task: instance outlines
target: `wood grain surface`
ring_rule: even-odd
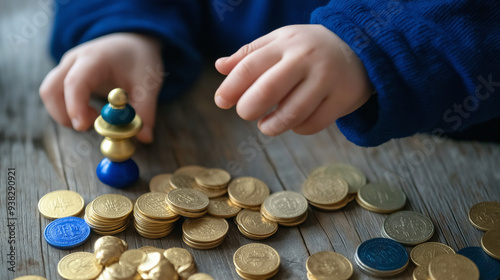
[[[81,194],[87,204],[100,194],[117,193],[133,199],[148,191],[148,180],[160,173],[172,172],[178,167],[191,164],[224,168],[234,176],[254,176],[266,182],[273,192],[283,190],[298,191],[310,171],[321,165],[340,162],[352,164],[360,168],[371,182],[387,181],[402,188],[409,198],[406,208],[427,214],[436,226],[436,232],[431,241],[443,242],[456,250],[468,246],[479,246],[482,233],[470,225],[467,216],[468,209],[474,204],[483,201],[500,200],[500,146],[492,143],[460,142],[424,135],[392,141],[375,148],[362,148],[348,142],[335,126],[312,136],[304,136],[288,133],[272,138],[260,134],[254,122],[247,122],[238,118],[234,110],[219,110],[213,103],[213,93],[223,78],[209,67],[190,92],[177,101],[159,106],[154,144],[139,146],[134,157],[141,170],[140,181],[127,190],[113,189],[102,184],[96,178],[95,169],[102,157],[99,150],[101,137],[93,131],[81,133],[55,124],[45,110],[38,95],[38,88],[44,76],[54,66],[48,55],[47,45],[52,18],[49,1],[12,1],[0,0],[0,189],[0,222],[3,226],[0,230],[0,279],[9,279],[28,274],[42,275],[49,279],[61,279],[57,272],[57,262],[69,252],[93,251],[93,243],[99,236],[94,233],[86,244],[71,251],[54,249],[45,242],[42,232],[49,221],[41,216],[37,209],[38,199],[48,192],[61,189],[73,190]],[[381,236],[381,226],[386,215],[369,212],[353,202],[340,211],[326,212],[310,208],[307,222],[297,227],[281,227],[274,236],[261,242],[276,248],[282,258],[279,273],[272,279],[306,279],[305,261],[309,255],[324,250],[333,250],[346,256],[354,263],[354,252],[359,243],[370,238]],[[131,228],[116,236],[125,239],[131,249],[148,245],[163,248],[175,246],[187,248],[194,255],[199,271],[210,274],[216,279],[239,279],[233,265],[233,253],[242,245],[253,242],[240,234],[231,220],[229,233],[221,247],[206,251],[190,249],[181,241],[180,223],[171,235],[162,239],[152,240],[141,237]],[[7,216],[7,198],[8,168],[15,168],[16,194],[15,216]],[[8,217],[15,217],[15,272],[9,271],[9,232],[7,227]],[[413,264],[406,271],[394,279],[411,279]],[[355,267],[354,279],[371,279]],[[99,109],[104,101],[93,101]]]

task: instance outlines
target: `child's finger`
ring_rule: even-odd
[[[68,72],[68,73],[64,80],[64,96],[66,104],[66,109],[71,120],[72,125],[75,130],[85,130],[89,128],[97,115],[96,110],[89,106],[90,96],[93,90],[97,88],[100,83],[107,78],[107,69],[99,59],[100,58],[79,58]]]
[[[293,90],[279,105],[274,111],[259,121],[258,126],[263,133],[269,136],[275,136],[284,132],[302,123],[316,110],[323,100],[326,94],[324,88],[314,87],[318,83],[312,78],[307,78],[293,89]]]
[[[223,75],[228,75],[241,60],[250,54],[262,48],[274,39],[275,35],[274,33],[270,33],[257,39],[250,43],[243,46],[236,52],[230,56],[221,58],[216,61],[215,64],[216,69]]]
[[[40,96],[48,112],[55,121],[60,124],[66,126],[71,126],[71,122],[66,110],[64,94],[64,80],[69,70],[73,65],[75,61],[75,57],[70,57],[72,58],[63,59],[60,64],[51,70],[44,79],[39,89]]]
[[[254,120],[261,117],[284,98],[291,93],[293,88],[297,86],[304,78],[305,74],[305,67],[299,67],[300,62],[298,58],[288,59],[284,58],[265,72],[246,90],[237,103],[237,113],[243,118],[249,120]]]
[[[330,125],[342,115],[340,115],[335,113],[335,109],[336,105],[335,98],[327,97],[318,107],[313,114],[300,124],[291,129],[296,133],[304,135],[308,135],[316,133],[322,130]]]
[[[130,91],[130,97],[129,102],[136,112],[141,118],[143,123],[143,127],[137,136],[136,136],[139,141],[143,143],[151,143],[153,140],[153,130],[155,123],[155,118],[157,105],[157,101],[159,90],[159,86],[152,89],[147,89],[143,87],[139,86]]]
[[[234,106],[243,93],[255,82],[259,76],[281,59],[281,55],[275,47],[268,47],[259,50],[253,53],[242,60],[226,78],[218,88],[215,94],[215,102],[219,108],[227,109]]]

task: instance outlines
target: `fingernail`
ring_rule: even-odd
[[[81,128],[80,129],[81,124],[80,120],[77,118],[73,118],[72,120],[71,118],[72,127],[76,130],[80,130]]]
[[[230,57],[220,57],[222,58],[217,59],[216,63],[223,63]]]
[[[227,109],[231,107],[231,104],[223,98],[219,95],[221,94],[216,94],[215,97],[215,102],[218,107],[225,109]]]

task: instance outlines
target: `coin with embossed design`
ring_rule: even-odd
[[[128,216],[133,210],[133,205],[130,199],[122,195],[114,194],[104,194],[94,199],[92,205],[91,209],[94,214],[100,218],[105,219],[115,219]]]
[[[239,248],[233,255],[233,261],[238,274],[245,279],[268,279],[277,273],[280,263],[280,257],[277,251],[268,245],[257,243],[250,243]]]
[[[437,256],[430,262],[429,267],[429,274],[432,280],[478,280],[480,275],[479,271],[476,265],[469,259],[461,255],[457,254],[443,254],[438,256]]]
[[[470,208],[468,215],[469,219],[473,226],[480,230],[485,231],[496,228],[500,228],[500,202],[493,201],[491,202],[483,202],[476,204]]]
[[[268,237],[275,233],[278,229],[278,224],[263,217],[259,211],[243,210],[238,215],[236,218],[237,224],[244,230],[244,234],[246,233],[251,236],[260,237]]]
[[[71,216],[76,216],[81,213],[84,207],[84,201],[83,197],[79,194],[73,191],[67,190],[59,190],[48,193],[42,197],[39,201],[38,206],[41,215],[49,219],[54,219]]]
[[[406,203],[406,196],[404,192],[399,188],[395,186],[392,186],[386,183],[371,183],[367,184],[359,190],[357,195],[356,200],[362,207],[370,211],[381,213],[391,213],[403,208]]]
[[[304,196],[296,192],[288,191],[281,191],[272,194],[265,199],[262,206],[265,210],[272,218],[272,220],[275,220],[279,222],[283,221],[284,222],[292,221],[303,215],[307,211],[308,203]]]
[[[170,177],[170,183],[171,187],[175,189],[182,188],[193,188],[196,186],[196,182],[193,176],[192,176],[185,174],[175,174]]]
[[[182,226],[183,234],[191,240],[199,242],[210,242],[218,240],[222,238],[228,233],[229,225],[225,219],[216,217],[204,216],[205,217],[190,219],[186,219]]]
[[[339,280],[348,279],[352,276],[353,272],[353,267],[351,263],[347,258],[340,254],[332,251],[322,251],[314,254],[309,257],[306,262],[306,268],[309,274],[310,274],[317,280],[322,280],[337,279]]]
[[[496,228],[488,231],[484,234],[481,240],[481,246],[485,252],[493,258],[500,260],[500,228]]]
[[[205,210],[208,208],[209,200],[207,196],[198,190],[194,189],[182,188],[184,189],[177,189],[173,190],[167,194],[166,201],[170,208],[175,212],[176,209],[189,212],[200,212]]]
[[[137,210],[139,211],[144,215],[151,218],[162,219],[174,219],[177,215],[169,209],[168,205],[167,205],[166,201],[167,193],[160,193],[150,192],[142,195],[137,199],[136,204]]]
[[[164,174],[159,174],[155,176],[150,180],[149,187],[151,192],[154,192],[167,193],[174,188],[170,186],[170,179],[172,175],[173,174],[166,173],[162,173]]]
[[[398,211],[386,217],[383,226],[382,233],[385,237],[390,238],[400,243],[407,245],[416,245],[430,239],[434,233],[434,226],[430,218],[422,214],[412,211]]]
[[[268,186],[262,181],[258,179],[251,177],[241,177],[233,180],[229,183],[228,190],[228,194],[231,201],[232,202],[237,205],[244,208],[248,208],[260,206],[263,202],[269,195],[270,191]]]
[[[431,279],[429,274],[428,267],[429,266],[417,266],[414,270],[412,274],[413,280],[429,280]]]
[[[60,260],[58,264],[58,272],[60,276],[66,279],[70,279],[77,280],[81,279],[83,280],[96,278],[101,272],[103,267],[97,263],[94,254],[86,252],[76,252],[67,255]]]
[[[217,198],[212,198],[209,200],[208,213],[209,214],[216,217],[227,218],[233,217],[237,215],[241,210],[241,208],[236,206],[230,202],[230,201],[228,197],[219,197]]]
[[[312,177],[324,174],[328,174],[334,176],[338,176],[344,179],[347,183],[349,187],[349,194],[354,194],[358,192],[358,190],[366,184],[366,177],[361,170],[351,165],[347,164],[343,164],[337,163],[339,164],[334,164],[320,167],[314,170],[310,173],[309,177]]]
[[[443,254],[455,254],[455,252],[452,248],[447,245],[441,243],[435,242],[427,242],[418,245],[412,249],[410,255],[411,259],[415,265],[420,266],[426,266],[436,257]]]
[[[327,174],[324,174],[312,177],[309,177],[304,183],[302,188],[302,192],[307,199],[308,200],[314,203],[322,205],[326,205],[335,204],[341,202],[347,196],[348,192],[348,185],[345,180],[338,176]]]
[[[226,186],[229,182],[232,176],[226,171],[222,169],[216,168],[205,169],[205,170],[198,173],[195,177],[196,182],[200,185],[207,188],[222,188]]]
[[[402,272],[407,268],[409,261],[409,257],[405,248],[400,244],[390,239],[384,238],[372,238],[361,243],[356,249],[355,258],[356,263],[363,273],[376,277],[389,277],[394,276]]]

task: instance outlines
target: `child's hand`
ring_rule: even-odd
[[[99,38],[80,45],[67,52],[61,60],[60,64],[47,74],[40,88],[40,95],[49,113],[55,121],[66,126],[71,126],[77,130],[85,130],[89,128],[99,114],[89,105],[90,93],[96,93],[105,97],[110,90],[116,87],[121,87],[129,93],[129,101],[143,121],[143,128],[137,137],[140,142],[151,142],[156,110],[157,98],[161,85],[163,66],[161,60],[160,44],[151,38],[136,34],[118,33]],[[152,71],[160,75],[156,77],[150,77]]]
[[[281,28],[266,35],[243,47],[231,56],[217,60],[216,67],[221,74],[228,75],[215,94],[215,103],[221,108],[227,109],[237,104],[236,109],[239,116],[246,120],[260,119],[258,126],[265,135],[275,136],[290,129],[300,134],[313,134],[327,127],[337,119],[354,111],[363,105],[370,97],[372,90],[362,62],[339,37],[321,25],[294,25]]]

